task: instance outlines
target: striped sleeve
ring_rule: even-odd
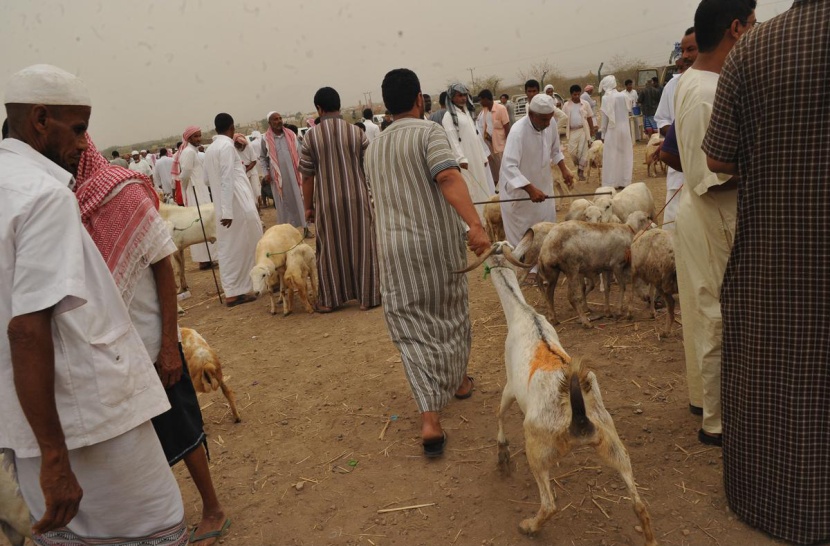
[[[312,142],[315,136],[313,133],[315,129],[319,130],[318,128],[314,128],[308,131],[303,141],[302,149],[300,155],[298,169],[302,175],[309,176],[314,176],[316,173],[316,158],[312,148]]]
[[[431,124],[428,130],[426,149],[426,159],[430,174],[433,180],[437,177],[439,173],[447,169],[453,168],[460,170],[446,133],[441,126],[435,124]]]

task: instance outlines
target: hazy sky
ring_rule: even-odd
[[[100,148],[178,134],[190,123],[210,130],[214,114],[225,110],[241,123],[264,118],[270,109],[288,113],[313,111],[312,96],[321,85],[338,89],[345,107],[363,100],[364,92],[371,92],[374,103],[382,103],[380,84],[385,73],[392,68],[409,67],[419,75],[424,92],[437,93],[451,80],[470,81],[470,67],[476,76],[499,75],[508,83],[518,82],[518,70],[546,59],[567,75],[580,75],[596,69],[617,54],[639,58],[656,65],[665,63],[674,44],[692,22],[698,0],[597,0],[433,1],[355,0],[347,2],[312,0],[170,0],[166,2],[141,0],[0,0],[0,92],[11,73],[31,64],[50,63],[82,76],[91,90],[93,109],[90,131]],[[759,0],[756,15],[762,22],[789,8],[793,0]]]

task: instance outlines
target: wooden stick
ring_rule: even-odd
[[[382,430],[379,435],[378,439],[383,441],[386,432],[388,428],[391,423],[391,419],[387,419],[387,420]]]
[[[410,510],[422,508],[424,507],[435,506],[436,503],[425,503],[427,504],[414,505],[410,506],[378,510],[377,512],[378,514],[385,513],[393,512]]]
[[[611,519],[610,517],[600,504],[594,499],[592,497],[591,501],[597,506],[607,519]]]

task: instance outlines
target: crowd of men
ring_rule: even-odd
[[[513,244],[537,221],[554,221],[553,168],[572,186],[556,120],[565,122],[569,153],[582,176],[587,143],[599,132],[605,141],[603,185],[624,186],[632,181],[632,148],[628,117],[635,105],[655,107],[645,128],[667,134],[661,155],[675,170],[667,183],[676,202],[675,242],[691,413],[701,416],[700,442],[723,448],[725,490],[730,506],[744,522],[798,544],[830,541],[830,428],[828,418],[830,299],[823,297],[830,272],[824,233],[830,198],[823,185],[830,166],[829,106],[821,100],[828,58],[811,40],[829,34],[830,4],[823,0],[795,0],[791,9],[756,29],[755,0],[702,0],[683,39],[682,71],[658,94],[618,90],[614,75],[601,79],[599,109],[588,87],[573,86],[564,105],[532,79],[526,83],[527,115],[518,119],[508,97],[482,90],[478,117],[464,84],[450,84],[434,114],[414,71],[396,68],[385,75],[381,89],[390,120],[382,129],[366,115],[361,127],[343,121],[338,91],[324,86],[312,98],[320,118],[301,142],[276,111],[268,113],[268,131],[251,139],[237,133],[229,113],[215,115],[213,143],[202,153],[200,127],[187,127],[174,153],[133,151],[130,164],[115,154],[111,163],[99,154],[87,131],[92,107],[89,92],[79,78],[51,65],[31,66],[13,75],[4,89],[9,134],[0,144],[0,285],[0,317],[8,333],[0,341],[0,447],[16,466],[21,492],[32,514],[35,544],[215,544],[231,526],[212,486],[201,415],[182,352],[176,319],[176,290],[169,255],[176,250],[159,212],[157,186],[186,206],[214,203],[218,234],[216,247],[193,248],[193,260],[209,268],[216,256],[228,307],[252,301],[249,273],[262,227],[256,208],[263,181],[274,197],[277,221],[305,229],[315,223],[321,312],[331,312],[354,300],[365,311],[381,305],[419,411],[424,457],[442,457],[448,439],[439,414],[453,398],[470,399],[476,386],[467,371],[471,342],[467,279],[450,272],[464,268],[467,246],[479,255],[492,245],[482,226],[481,206],[499,190],[503,197],[526,199],[501,204],[507,238]],[[202,499],[202,519],[188,535],[179,488],[169,467],[183,459]],[[796,209],[799,222],[781,221]]]

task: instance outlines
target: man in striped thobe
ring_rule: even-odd
[[[363,157],[368,144],[367,137],[359,128],[344,121],[340,113],[340,96],[334,88],[324,87],[315,93],[314,102],[320,116],[320,123],[309,130],[305,135],[298,168],[303,177],[302,183],[306,221],[316,221],[317,266],[319,279],[319,312],[329,312],[352,300],[358,300],[363,311],[380,305],[380,297],[375,236],[372,226],[372,209],[363,169]]]
[[[376,222],[381,285],[386,321],[393,341],[400,351],[406,374],[422,417],[422,435],[424,454],[430,458],[443,454],[446,437],[439,420],[439,413],[453,397],[468,398],[473,392],[473,381],[466,373],[471,344],[471,335],[466,276],[451,273],[465,265],[464,222],[469,226],[468,239],[471,248],[479,255],[491,244],[483,229],[443,127],[423,119],[423,101],[417,76],[408,69],[397,69],[387,73],[382,86],[384,103],[394,116],[394,123],[375,140],[367,152],[367,177],[372,188],[377,215]]]

